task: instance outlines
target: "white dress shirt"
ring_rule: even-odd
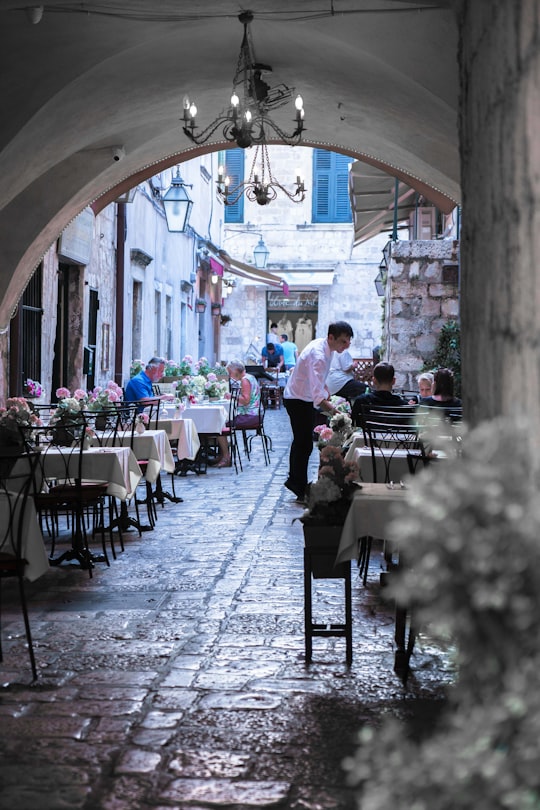
[[[296,399],[308,402],[313,402],[314,406],[318,406],[321,401],[328,399],[329,393],[325,385],[326,378],[330,368],[332,357],[334,353],[330,348],[327,338],[319,338],[310,342],[303,350],[299,356],[296,365],[292,371],[285,387],[284,394],[284,399]]]
[[[345,371],[353,366],[353,360],[352,356],[348,350],[345,350],[341,353],[334,352],[332,356],[331,365],[329,373],[326,382],[327,387],[331,394],[335,394],[348,382],[354,379],[353,371]]]

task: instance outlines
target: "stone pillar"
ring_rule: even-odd
[[[540,0],[462,0],[456,3],[461,42],[459,58],[461,91],[459,127],[462,169],[463,221],[461,244],[462,289],[461,294],[463,395],[466,418],[472,424],[500,415],[524,413],[532,420],[532,434],[540,437],[540,269],[538,265],[540,241]]]

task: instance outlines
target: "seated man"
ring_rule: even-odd
[[[374,384],[374,390],[357,397],[352,408],[352,418],[353,424],[360,424],[360,418],[362,411],[362,407],[393,406],[402,406],[407,404],[403,398],[396,394],[392,394],[392,389],[395,382],[395,374],[394,367],[390,364],[386,362],[380,362],[375,367],[373,372]]]
[[[262,363],[265,368],[278,368],[280,372],[283,370],[284,358],[283,350],[281,345],[269,342],[262,350],[261,354],[262,356]]]
[[[332,356],[332,360],[329,373],[326,379],[326,385],[331,395],[335,395],[346,398],[353,399],[363,394],[368,390],[365,383],[355,380],[353,373],[357,363],[353,359],[349,351],[345,350],[341,354],[336,352]]]
[[[144,406],[157,400],[168,401],[174,401],[174,395],[170,394],[164,394],[160,396],[154,395],[152,385],[158,382],[163,376],[166,361],[158,357],[152,357],[146,365],[145,369],[140,372],[129,380],[125,388],[125,400],[131,402],[136,401],[140,403],[140,411],[144,410]]]

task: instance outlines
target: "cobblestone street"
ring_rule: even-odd
[[[423,724],[438,709],[453,672],[445,652],[421,634],[412,662],[413,671],[405,689],[393,671],[393,612],[381,599],[379,580],[381,553],[375,549],[366,588],[353,573],[354,658],[351,669],[346,667],[344,639],[314,639],[313,664],[305,666],[303,623],[303,525],[292,520],[303,512],[285,488],[290,438],[288,416],[284,409],[267,411],[266,428],[274,443],[270,466],[265,467],[260,442],[255,440],[251,462],[243,458],[243,470],[209,468],[206,475],[177,477],[176,489],[185,502],[159,507],[156,530],[139,535],[134,531],[125,534],[125,549],[109,567],[98,562],[90,579],[87,572],[70,565],[54,568],[26,588],[40,681],[33,685],[16,591],[11,582],[3,587],[2,626],[4,660],[0,667],[0,809],[43,810],[163,808],[285,808],[289,810],[345,810],[356,805],[340,762],[355,749],[355,736],[364,724],[374,725],[389,713]],[[317,580],[315,614],[336,622],[342,615],[342,582]],[[318,452],[312,454],[314,475]]]

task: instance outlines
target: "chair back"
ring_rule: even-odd
[[[365,445],[371,449],[373,476],[373,482],[380,481],[381,464],[384,475],[384,482],[388,483],[393,480],[392,469],[392,463],[399,458],[407,457],[408,453],[414,452],[423,455],[425,451],[423,442],[419,434],[419,428],[418,424],[394,423],[380,419],[364,417],[362,423]]]
[[[85,428],[85,439],[87,444],[95,446],[114,446],[116,443],[117,436],[121,423],[121,412],[116,406],[95,411],[82,411],[81,413]]]
[[[2,517],[0,524],[0,556],[15,557],[19,562],[23,562],[21,551],[23,535],[23,518],[28,498],[33,494],[36,486],[36,472],[39,459],[39,452],[25,452],[16,458],[0,454],[0,509]]]

